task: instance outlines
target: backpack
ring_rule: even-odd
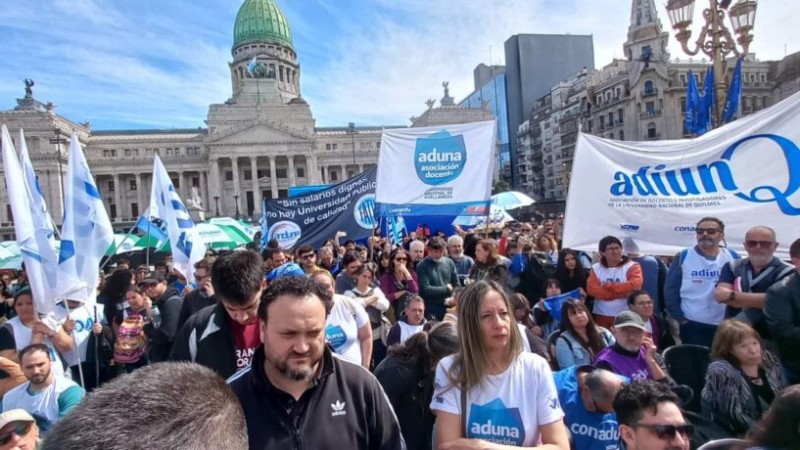
[[[126,317],[120,325],[118,329],[117,336],[114,346],[114,353],[113,357],[115,362],[125,364],[130,364],[138,362],[147,353],[147,340],[143,331],[144,321],[142,316],[137,314],[131,314]]]
[[[520,281],[517,286],[516,290],[526,296],[531,302],[535,303],[540,298],[544,297],[542,287],[547,279],[555,276],[555,268],[547,255],[540,252],[531,252],[530,255],[526,255],[526,264],[525,269],[520,275]]]

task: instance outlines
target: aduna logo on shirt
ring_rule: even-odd
[[[328,325],[325,330],[326,334],[326,338],[329,343],[336,349],[340,348],[346,341],[346,337],[343,329],[339,326],[332,325]]]
[[[500,444],[517,446],[521,446],[525,440],[525,432],[519,408],[507,408],[499,398],[482,405],[471,405],[469,419],[469,437],[481,439]]]

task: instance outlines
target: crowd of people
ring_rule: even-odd
[[[90,448],[139,448],[130,441],[145,439],[149,448],[243,448],[464,449],[522,447],[613,450],[693,449],[717,438],[740,438],[739,448],[797,449],[800,441],[800,325],[800,238],[790,245],[791,264],[774,256],[779,238],[768,226],[753,226],[742,238],[746,256],[727,249],[723,220],[703,217],[695,226],[697,240],[672,257],[640,254],[635,240],[604,236],[593,253],[561,247],[562,215],[548,221],[513,223],[489,234],[457,230],[450,236],[421,227],[396,244],[377,233],[362,244],[336,236],[317,249],[304,244],[290,250],[271,240],[261,252],[245,249],[217,254],[211,251],[195,265],[192,285],[166,261],[151,268],[121,261],[102,279],[96,307],[68,301],[54,318],[36,316],[23,273],[2,280],[7,315],[0,329],[0,448]],[[123,418],[127,412],[150,426],[140,435],[131,432]]]

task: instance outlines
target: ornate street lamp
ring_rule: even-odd
[[[709,7],[702,12],[705,22],[695,43],[694,49],[689,47],[689,43],[692,33],[690,29],[693,20],[695,0],[669,0],[666,6],[670,21],[675,32],[675,37],[686,54],[694,56],[702,51],[706,55],[712,60],[715,74],[716,116],[716,123],[719,124],[721,115],[724,108],[727,88],[725,58],[730,54],[740,57],[748,53],[749,47],[753,40],[752,32],[757,8],[757,0],[739,0],[735,5],[728,7],[730,0],[709,0]],[[726,9],[730,17],[731,27],[738,38],[735,43],[730,30],[725,24]],[[737,41],[741,48],[737,47]]]

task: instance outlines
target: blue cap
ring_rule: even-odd
[[[297,264],[293,262],[288,262],[274,269],[267,274],[267,280],[271,282],[279,278],[290,276],[305,276],[305,273],[301,267]]]

